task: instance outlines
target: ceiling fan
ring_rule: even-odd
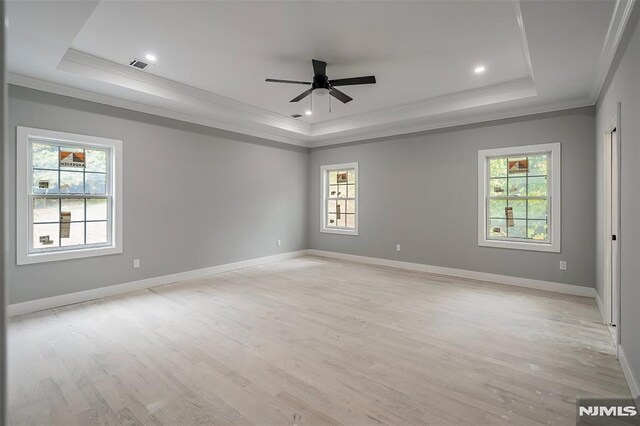
[[[266,78],[266,82],[270,82],[291,84],[312,85],[309,89],[292,99],[290,102],[298,102],[311,94],[322,96],[328,94],[345,103],[351,102],[352,98],[334,87],[365,84],[372,84],[376,83],[375,76],[368,76],[331,80],[327,77],[326,72],[327,63],[323,61],[313,59],[312,61],[314,72],[313,82],[298,81]]]

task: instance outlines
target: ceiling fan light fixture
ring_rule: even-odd
[[[313,90],[313,95],[320,96],[325,96],[329,94],[329,89],[325,88],[317,88]]]

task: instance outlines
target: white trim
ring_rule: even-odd
[[[608,325],[606,318],[606,314],[604,306],[599,294],[598,294],[596,290],[595,294],[595,298],[598,310],[600,314],[603,324]]]
[[[628,23],[636,0],[617,0],[615,6],[598,62],[596,79],[593,87],[591,91],[591,97],[592,103],[596,103],[599,97],[616,54]]]
[[[310,249],[307,254],[314,256],[325,257],[342,260],[401,269],[462,278],[528,288],[555,292],[572,295],[594,298],[596,293],[594,288],[554,282],[488,273],[459,269],[435,266],[417,263],[377,258],[334,252]]]
[[[119,254],[123,252],[123,144],[120,140],[41,129],[18,126],[16,130],[16,148],[17,154],[16,175],[16,265],[22,265],[45,262],[66,260],[106,255]],[[80,248],[76,250],[63,250],[54,252],[29,253],[31,231],[29,194],[32,190],[29,141],[32,138],[88,146],[93,146],[110,149],[111,181],[109,185],[112,203],[109,214],[112,226],[109,246]]]
[[[618,345],[618,351],[619,361],[626,380],[630,390],[633,398],[636,402],[636,404],[640,409],[640,381],[634,375],[626,359],[622,345]]]
[[[321,165],[321,194],[322,198],[321,203],[321,227],[320,232],[325,233],[355,236],[359,236],[359,212],[360,208],[359,203],[359,196],[360,192],[359,181],[359,166],[358,162],[354,162],[350,163],[346,163],[326,165]],[[355,207],[355,229],[336,229],[328,227],[326,222],[327,218],[327,192],[329,183],[327,181],[328,172],[339,170],[349,170],[351,169],[355,170],[355,184],[356,188]]]
[[[205,126],[239,133],[293,145],[311,148],[335,145],[383,137],[387,137],[459,126],[476,124],[511,118],[518,118],[532,115],[562,111],[594,105],[590,98],[583,98],[532,107],[517,108],[495,113],[480,113],[470,117],[457,117],[432,111],[431,116],[424,116],[412,121],[392,122],[387,125],[363,127],[342,132],[332,133],[325,136],[298,134],[277,135],[264,130],[252,129],[246,124],[242,126],[233,126],[228,122],[198,116],[191,114],[148,105],[47,81],[15,74],[8,74],[7,79],[9,84],[33,89],[97,103]]]
[[[560,253],[561,249],[561,143],[554,143],[479,150],[478,155],[478,245],[484,247],[550,252]],[[550,172],[548,176],[550,183],[550,243],[545,243],[508,240],[499,240],[486,238],[487,214],[486,202],[488,195],[487,190],[488,186],[486,180],[488,176],[487,161],[488,157],[542,153],[550,151]]]
[[[297,146],[310,147],[303,135],[298,135],[299,139],[278,135],[259,129],[251,128],[249,122],[242,125],[231,125],[228,120],[215,119],[208,117],[203,117],[170,109],[153,106],[134,101],[128,100],[56,83],[16,74],[8,74],[7,79],[8,84],[56,94],[114,107],[125,109],[195,124],[251,136]]]
[[[144,279],[126,283],[107,286],[94,289],[22,302],[8,305],[8,316],[14,316],[72,304],[84,302],[134,291],[146,289],[180,281],[188,280],[244,268],[306,255],[308,250],[302,250],[252,259],[200,269]]]

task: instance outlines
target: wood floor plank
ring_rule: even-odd
[[[569,425],[575,422],[575,399],[580,396],[629,397],[629,391],[617,361],[609,332],[602,324],[593,299],[475,281],[306,256],[14,318],[9,323],[9,423],[13,425],[330,425],[451,425],[468,424]]]

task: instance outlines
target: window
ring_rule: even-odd
[[[26,264],[110,254],[122,253],[122,141],[22,127],[17,128],[17,264]]]
[[[478,245],[483,246],[554,252],[560,252],[560,143],[485,150],[479,151],[479,202],[478,209],[479,224]]]
[[[350,235],[358,235],[358,163],[348,163],[346,164],[329,165],[321,167],[322,196],[322,223],[321,232]]]

